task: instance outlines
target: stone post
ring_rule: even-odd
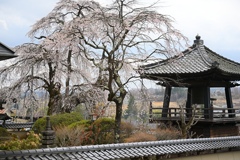
[[[50,117],[48,115],[46,118],[46,127],[45,131],[42,132],[42,142],[41,140],[42,144],[42,148],[49,148],[54,147],[54,141],[55,135],[54,137],[54,132],[51,127],[50,121]]]

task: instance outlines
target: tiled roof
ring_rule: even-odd
[[[218,68],[223,71],[227,73],[233,74],[237,74],[240,75],[240,63],[235,62],[224,57],[216,53],[215,53],[205,46],[205,50],[209,56],[209,57],[213,62],[215,61],[219,64]]]
[[[31,159],[38,160],[49,159],[53,160],[62,159],[71,159],[94,160],[106,160],[110,159],[112,160],[117,159],[132,158],[147,157],[149,156],[178,154],[183,153],[189,153],[193,152],[214,150],[240,148],[240,136],[236,136],[232,137],[206,138],[191,139],[173,140],[159,141],[147,142],[131,143],[113,144],[99,145],[83,146],[71,147],[53,148],[41,149],[31,150],[9,151],[0,151],[0,159],[6,159],[10,160],[15,159]]]
[[[34,123],[32,122],[22,123],[8,122],[4,123],[6,124],[0,124],[0,128],[1,127],[8,129],[17,129],[28,128],[32,128],[32,127]]]
[[[228,59],[214,52],[205,46],[204,47],[203,42],[199,37],[198,41],[200,41],[203,43],[196,43],[191,47],[183,52],[178,56],[154,63],[142,66],[139,69],[139,73],[144,77],[150,75],[174,75],[178,74],[178,76],[189,74],[193,75],[196,74],[205,73],[209,72],[213,70],[217,70],[222,73],[225,74],[231,74],[236,76],[237,74],[237,79],[235,80],[240,80],[240,64],[231,60]]]
[[[17,57],[18,56],[14,55],[15,52],[7,46],[0,42],[0,61],[3,60],[5,60],[11,58]]]

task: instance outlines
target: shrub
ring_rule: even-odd
[[[88,120],[84,120],[70,124],[69,126],[59,125],[53,128],[56,131],[55,138],[57,146],[63,147],[81,145],[105,144],[106,144],[115,142],[114,141],[113,131],[114,127],[114,119],[108,118],[100,118],[98,119],[92,123],[92,122]]]
[[[40,147],[40,137],[37,133],[36,135],[33,131],[31,131],[27,134],[27,138],[25,139],[19,140],[21,139],[15,138],[9,141],[5,141],[5,142],[0,144],[0,150],[23,150],[32,149],[36,149]]]
[[[114,143],[114,119],[110,118],[100,118],[93,122],[93,123],[89,128],[88,136],[91,137],[91,140],[93,144],[103,144]],[[89,143],[88,141],[87,143]]]
[[[111,118],[99,118],[89,127],[89,131],[88,138],[88,140],[90,136],[91,138],[92,136],[90,144],[107,144],[114,143],[114,134],[115,120]],[[121,133],[120,137],[121,137],[120,141],[124,143],[124,139],[130,136],[133,132],[135,128],[131,123],[123,121],[122,123],[121,121]]]
[[[82,121],[75,122],[69,125],[70,128],[74,128],[78,127],[89,128],[91,124],[91,121],[89,120],[80,120]]]
[[[164,140],[179,139],[181,137],[181,133],[175,128],[163,128],[165,129],[161,128],[163,129],[157,129],[155,133],[155,135],[158,141],[159,140]]]
[[[36,149],[40,147],[41,143],[41,139],[39,135],[34,133],[35,132],[31,131],[27,134],[27,138],[22,140],[21,146],[21,150],[32,149]]]
[[[114,129],[114,123],[115,125],[114,119],[110,118],[109,118],[103,117],[105,118],[98,118],[95,122],[94,120],[93,125],[101,129],[101,131],[105,132],[103,131],[109,131],[113,129]]]
[[[77,122],[83,120],[83,116],[79,113],[77,112],[73,112],[71,113],[58,114],[56,115],[50,116],[50,120],[52,127],[55,127],[61,125],[69,125],[75,122]],[[37,120],[34,124],[33,129],[36,133],[41,133],[44,129],[45,131],[46,125],[46,118],[44,117],[45,118],[41,118]]]
[[[120,136],[121,140],[119,141],[124,142],[124,139],[130,137],[133,133],[133,132],[135,129],[134,125],[128,122],[122,121],[121,124],[121,130],[120,128],[121,132],[121,135]]]
[[[11,139],[12,138],[12,134],[9,132],[4,128],[0,127],[0,142],[6,141]]]
[[[142,142],[151,141],[155,141],[156,139],[155,135],[150,134],[143,132],[137,132],[133,134],[129,137],[124,140],[125,143],[136,142]]]
[[[34,124],[32,128],[33,131],[37,133],[40,133],[45,130],[46,126],[46,118],[45,117],[43,118],[39,118]]]
[[[82,115],[80,113],[76,112],[71,112],[73,113],[69,113],[59,114],[51,116],[51,122],[52,126],[63,125],[69,125],[75,122],[76,122],[80,121],[84,119]]]
[[[0,135],[3,136],[11,136],[11,132],[10,134],[5,128],[0,127]]]
[[[55,144],[59,147],[77,146],[83,145],[86,137],[85,129],[83,127],[79,126],[74,128],[72,127],[61,125],[62,126],[58,126],[55,128],[53,129],[56,131],[55,134]]]

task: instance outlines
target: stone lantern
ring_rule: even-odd
[[[41,140],[42,144],[42,148],[49,148],[54,147],[54,144],[55,134],[54,130],[52,130],[50,122],[50,118],[48,115],[46,118],[46,128],[42,133],[42,142]]]

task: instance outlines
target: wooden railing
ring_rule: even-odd
[[[180,118],[180,114],[181,114],[185,117],[190,117],[194,116],[197,118],[204,119],[223,118],[235,118],[236,116],[236,114],[240,114],[239,112],[240,108],[197,108],[199,107],[191,108],[170,108],[166,109],[162,107],[154,107],[150,106],[149,111],[149,116],[150,120],[153,119],[157,120],[158,119],[164,119],[171,118],[173,119]]]

